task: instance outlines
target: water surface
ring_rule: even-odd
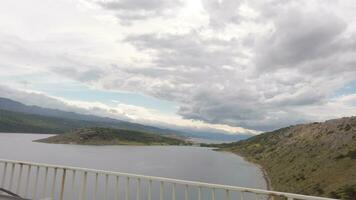
[[[210,148],[179,146],[91,146],[37,143],[31,141],[50,136],[41,134],[26,134],[0,133],[0,159],[6,159],[65,165],[123,172],[165,177],[221,184],[266,189],[266,184],[262,172],[254,165],[246,161],[241,157],[231,153],[214,151]]]

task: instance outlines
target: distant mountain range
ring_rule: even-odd
[[[37,106],[31,106],[9,99],[0,97],[0,109],[5,110],[22,113],[37,115],[53,117],[60,118],[89,121],[104,122],[122,122],[119,120],[91,115],[80,114],[73,112],[64,111],[56,109],[45,108]]]
[[[136,131],[151,133],[162,135],[173,135],[181,137],[193,137],[217,140],[235,141],[248,138],[251,135],[236,135],[208,132],[189,130],[178,130],[162,128],[134,123],[111,118],[92,115],[88,115],[54,109],[40,107],[38,106],[27,105],[10,99],[0,97],[0,132],[21,132],[44,133],[51,133],[56,134],[66,132],[74,128],[97,127],[115,128]]]
[[[159,128],[140,124],[123,121],[115,119],[91,115],[87,115],[53,109],[39,107],[37,106],[30,106],[5,98],[0,98],[0,131],[24,132],[45,133],[60,133],[65,132],[73,128],[90,127],[95,127],[93,126],[101,127],[118,128],[122,129],[146,132],[165,135],[169,134],[184,135],[184,133],[172,130]]]
[[[270,178],[273,189],[279,191],[289,192],[331,197],[339,199],[343,199],[356,200],[356,117],[343,118],[331,120],[321,123],[314,123],[297,125],[262,134],[239,142],[220,145],[221,149],[234,152],[243,156],[250,160],[259,164],[264,168]]]

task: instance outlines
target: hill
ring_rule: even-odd
[[[243,141],[220,145],[223,150],[231,151],[241,155],[249,160],[261,165],[268,175],[274,190],[280,191],[347,199],[356,199],[356,117],[350,117],[326,121],[322,123],[316,123],[297,125],[262,134]]]
[[[27,133],[37,133],[58,134],[63,133],[75,128],[102,126],[109,125],[99,122],[94,122],[82,120],[65,119],[63,118],[42,116],[42,115],[27,114],[16,112],[9,111],[5,110],[0,110],[0,132],[4,132]]]
[[[56,134],[68,131],[74,128],[93,127],[103,127],[125,129],[129,130],[147,132],[162,135],[175,135],[184,138],[186,133],[174,130],[155,127],[108,118],[91,115],[86,115],[54,109],[43,108],[36,106],[30,106],[8,99],[0,97],[0,132],[10,132],[33,133],[45,133]]]
[[[22,113],[26,114],[30,114],[44,116],[52,117],[69,119],[82,120],[88,121],[105,122],[124,122],[124,121],[108,118],[91,115],[80,114],[73,112],[64,111],[56,109],[45,108],[37,106],[31,105],[26,105],[22,103],[9,99],[0,97],[0,109],[10,111]]]
[[[181,129],[175,128],[171,129],[163,128],[124,121],[111,118],[92,115],[88,115],[54,109],[40,107],[38,106],[28,105],[9,99],[0,97],[0,132],[18,132],[49,133],[62,133],[70,130],[74,128],[93,127],[103,127],[123,129],[136,131],[147,132],[162,135],[170,135],[185,138],[189,137],[210,139],[217,140],[237,141],[238,140],[250,137],[251,135],[236,135],[217,132],[212,132],[208,130],[201,131],[192,129]]]
[[[169,130],[162,129],[151,127],[147,127],[143,125],[130,125],[118,123],[105,122],[99,121],[95,121],[79,120],[44,116],[40,115],[28,114],[21,113],[4,110],[0,110],[0,132],[28,133],[38,133],[55,134],[59,134],[70,131],[70,130],[80,128],[101,127],[121,129],[142,132],[150,133],[160,135],[164,135],[172,137],[181,138],[185,138],[184,136],[180,135],[176,132]]]
[[[58,135],[43,139],[37,140],[37,142],[51,143],[62,144],[70,144],[93,145],[181,145],[188,144],[184,140],[162,136],[155,134],[146,133],[142,132],[116,129],[94,127],[96,128],[86,128],[76,129],[63,134]]]

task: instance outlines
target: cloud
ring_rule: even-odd
[[[243,17],[241,14],[239,9],[243,2],[244,1],[238,0],[223,0],[219,1],[213,0],[202,0],[202,2],[203,6],[207,13],[209,17],[209,25],[215,28],[224,28],[227,24],[232,23],[239,23]]]
[[[84,70],[78,69],[77,68],[79,67],[68,67],[58,66],[60,67],[56,67],[51,70],[52,72],[60,74],[64,76],[71,77],[82,82],[88,82],[95,81],[99,79],[103,76],[104,72],[102,69],[100,69],[93,67],[89,68],[84,68]]]
[[[268,12],[272,12],[273,8],[277,14],[271,18],[267,18],[266,22],[270,21],[273,25],[273,31],[264,37],[257,39],[255,49],[255,61],[258,69],[270,71],[282,68],[298,68],[299,70],[320,71],[320,67],[315,65],[315,63],[336,56],[340,56],[355,49],[356,45],[354,36],[345,36],[344,34],[348,25],[344,20],[332,13],[316,7],[311,10],[305,9],[301,6],[291,5],[287,4],[282,7],[270,8]],[[322,68],[330,67],[326,62]]]
[[[124,41],[131,43],[140,50],[153,50],[152,57],[153,55],[153,63],[155,67],[165,67],[169,66],[180,67],[190,67],[189,70],[193,70],[198,67],[234,65],[237,64],[236,59],[244,56],[240,51],[234,50],[240,46],[238,41],[233,39],[227,40],[203,38],[196,32],[190,32],[185,34],[153,34],[135,35],[127,37]]]
[[[255,10],[260,15],[254,21],[241,19],[240,23],[250,23],[264,27],[255,33],[251,33],[244,37],[235,36],[222,38],[204,34],[204,32],[191,32],[183,34],[147,34],[128,36],[125,41],[131,43],[140,51],[151,55],[152,63],[147,67],[130,69],[125,72],[140,78],[134,82],[140,90],[157,97],[180,102],[181,104],[178,114],[188,119],[197,119],[212,123],[221,123],[261,130],[270,130],[291,124],[312,121],[315,116],[302,112],[305,105],[327,105],[333,92],[354,79],[356,71],[355,65],[355,34],[345,34],[349,27],[346,21],[332,11],[331,7],[321,8],[316,4],[302,3],[273,1],[277,4],[250,3],[250,8]],[[229,18],[208,10],[211,20],[215,19],[227,23],[236,23]],[[220,4],[229,5],[229,1],[215,2],[209,1],[202,5],[220,8]],[[234,7],[241,7],[240,2],[235,2]],[[233,12],[227,9],[227,16]],[[121,87],[112,85],[113,88]]]
[[[182,2],[178,0],[110,0],[108,1],[97,1],[95,2],[103,8],[114,12],[116,16],[122,24],[126,25],[130,25],[132,22],[146,20],[150,18],[163,17],[170,16],[168,15],[173,15],[182,4]]]
[[[91,87],[109,90],[128,91],[147,95],[174,102],[180,106],[174,118],[178,124],[191,120],[209,124],[223,125],[264,131],[278,128],[292,124],[356,114],[356,109],[351,96],[342,100],[340,90],[356,79],[356,26],[354,9],[356,5],[353,0],[337,1],[309,0],[268,0],[234,1],[230,0],[170,1],[109,0],[111,1],[90,1],[97,7],[80,12],[80,22],[66,21],[65,26],[45,29],[47,36],[37,40],[31,39],[21,32],[0,35],[0,64],[2,68],[11,66],[1,74],[11,78],[17,73],[22,75],[24,70],[32,71],[41,70],[74,80]],[[156,114],[162,123],[172,117],[150,112],[152,116]],[[133,26],[125,26],[111,22],[109,18],[119,18],[121,23],[131,24]],[[67,33],[54,38],[49,30],[63,31]],[[139,111],[140,115],[145,116],[145,112]],[[1,29],[11,28],[10,24]],[[28,23],[23,22],[19,29]]]

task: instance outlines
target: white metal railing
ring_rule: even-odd
[[[232,186],[166,178],[108,171],[74,167],[45,164],[8,160],[0,160],[0,170],[2,170],[2,175],[0,181],[0,188],[8,190],[19,195],[24,198],[33,199],[41,199],[48,198],[61,200],[66,199],[71,199],[88,200],[86,199],[101,200],[113,199],[120,200],[164,200],[168,199],[175,200],[223,200],[239,199],[243,200],[254,199],[254,200],[280,197],[290,200],[296,199],[305,200],[332,200],[329,198],[318,197],[256,189]]]

